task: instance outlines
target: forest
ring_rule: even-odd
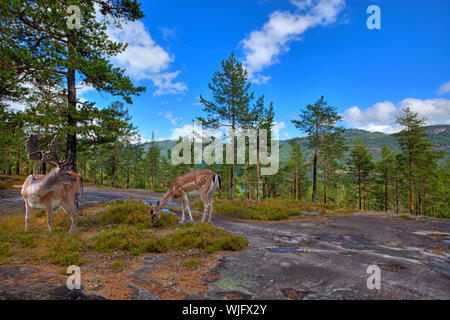
[[[397,213],[449,218],[450,164],[446,148],[438,148],[428,136],[424,118],[406,108],[395,120],[403,129],[392,136],[396,143],[396,148],[385,144],[376,158],[357,134],[350,142],[345,140],[345,130],[340,126],[342,117],[323,95],[305,106],[298,106],[298,120],[291,120],[302,137],[285,141],[290,151],[281,163],[278,173],[272,176],[259,176],[260,164],[178,165],[171,164],[170,149],[164,151],[155,139],[148,143],[143,142],[126,107],[134,97],[145,91],[144,87],[135,86],[122,70],[113,66],[108,59],[126,49],[126,45],[111,41],[103,30],[106,25],[116,23],[118,18],[131,21],[141,18],[143,14],[136,2],[123,2],[121,7],[105,5],[103,9],[108,19],[99,23],[95,18],[93,2],[81,1],[83,16],[83,29],[69,31],[65,28],[64,11],[52,10],[43,12],[42,8],[5,4],[0,6],[0,170],[2,177],[13,176],[25,177],[32,173],[46,174],[51,169],[46,164],[26,159],[25,140],[30,133],[39,134],[39,146],[46,146],[56,134],[59,138],[61,151],[66,153],[71,170],[80,173],[86,183],[100,187],[135,188],[164,192],[178,175],[203,167],[209,168],[221,175],[223,188],[217,195],[221,199],[257,201],[274,199],[295,200],[324,203],[332,207],[368,211],[387,211]],[[201,108],[192,108],[193,120],[200,120],[207,128],[260,129],[272,130],[277,107],[277,101],[266,102],[264,95],[255,97],[247,71],[232,52],[229,57],[225,57],[209,80],[209,91],[200,93]],[[81,83],[92,86],[98,91],[117,96],[118,100],[106,108],[99,108],[94,101],[86,101],[78,97],[76,84]],[[20,111],[8,107],[12,101],[26,104],[25,109]],[[52,8],[59,5],[46,1],[44,5]]]

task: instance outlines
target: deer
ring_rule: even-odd
[[[193,221],[189,201],[200,197],[204,206],[204,210],[201,222],[204,224],[208,209],[209,207],[209,214],[208,223],[211,223],[211,218],[213,209],[214,191],[221,188],[221,183],[220,176],[211,170],[199,170],[187,173],[176,178],[170,186],[162,198],[155,204],[150,207],[150,214],[152,218],[152,223],[155,224],[160,216],[162,208],[171,200],[174,199],[181,198],[182,202],[182,216],[180,224],[185,222],[185,210],[187,210],[192,223]]]
[[[57,154],[57,136],[54,137],[49,146],[49,151],[38,151],[37,138],[37,134],[30,134],[27,139],[26,144],[26,149],[29,160],[40,160],[54,167],[47,175],[30,174],[22,185],[21,194],[25,202],[26,211],[25,216],[25,231],[28,231],[30,217],[33,209],[47,209],[47,221],[49,234],[52,232],[52,218],[53,210],[60,207],[71,217],[71,225],[69,235],[73,236],[77,229],[78,216],[81,211],[78,205],[78,194],[82,185],[82,180],[79,175],[67,169],[68,158],[59,160]]]

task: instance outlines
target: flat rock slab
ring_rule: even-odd
[[[362,214],[357,216],[327,216],[327,224],[315,219],[282,221],[273,223],[236,220],[220,216],[213,216],[212,223],[216,226],[224,228],[233,234],[245,236],[250,242],[249,248],[240,252],[223,254],[218,264],[207,272],[201,281],[208,287],[205,292],[185,295],[189,299],[403,299],[450,299],[450,244],[436,235],[449,235],[450,221],[443,219],[426,220],[422,219],[411,220],[386,217],[367,217]],[[67,292],[64,282],[57,278],[38,277],[35,269],[30,267],[0,267],[0,299],[96,299],[101,297]],[[82,202],[135,198],[142,200],[157,200],[161,195],[141,190],[120,190],[85,188],[85,197],[79,197]],[[142,267],[130,275],[130,286],[134,291],[133,299],[156,299],[160,298],[151,290],[151,284],[146,276],[161,260],[156,256],[143,262]],[[367,286],[367,267],[377,264],[381,273],[381,290],[370,290]],[[23,203],[16,199],[21,196],[16,189],[0,194],[0,206],[0,210],[14,206],[23,207]]]

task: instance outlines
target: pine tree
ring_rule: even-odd
[[[386,144],[383,147],[381,154],[381,158],[379,162],[377,162],[375,166],[377,174],[382,185],[384,190],[383,205],[383,209],[386,213],[389,208],[389,192],[388,188],[393,178],[393,174],[395,163],[395,159],[393,154]]]
[[[250,90],[251,85],[248,79],[248,72],[240,62],[238,62],[233,52],[227,60],[222,60],[221,66],[223,70],[215,72],[208,86],[212,93],[213,101],[205,100],[200,94],[200,103],[204,105],[203,111],[207,113],[207,117],[197,117],[198,120],[202,122],[205,127],[216,129],[222,127],[228,127],[234,130],[241,128],[248,123],[249,115],[252,111],[249,105],[253,99],[254,95]],[[235,195],[235,162],[233,158],[230,172],[231,176],[230,181],[230,199],[234,201]]]
[[[300,115],[301,120],[292,120],[296,127],[308,133],[309,140],[314,149],[313,170],[313,183],[312,202],[316,202],[317,188],[317,176],[318,158],[319,152],[322,147],[322,143],[325,135],[335,133],[338,129],[336,123],[343,118],[336,112],[336,108],[328,105],[323,96],[321,96],[315,103],[314,105],[308,104],[305,111],[304,109]]]
[[[397,135],[399,144],[403,152],[403,157],[405,158],[407,166],[406,168],[408,177],[409,210],[410,214],[414,214],[415,210],[414,201],[414,194],[415,178],[417,174],[420,155],[425,144],[426,136],[426,132],[423,126],[425,122],[424,118],[419,119],[418,113],[412,112],[409,108],[405,108],[402,115],[396,118],[396,123],[404,127]]]
[[[366,209],[367,187],[367,183],[369,176],[370,172],[374,166],[371,154],[367,151],[366,146],[362,145],[362,140],[358,137],[354,141],[354,145],[350,153],[350,158],[348,164],[350,171],[355,179],[358,185],[358,192],[359,210]],[[361,203],[364,199],[364,204]]]
[[[65,115],[66,146],[70,169],[76,172],[77,138],[80,119],[91,118],[90,104],[78,100],[76,93],[76,78],[78,77],[87,85],[91,85],[97,90],[121,96],[127,103],[131,103],[131,96],[141,93],[145,88],[133,86],[130,80],[121,69],[113,67],[108,59],[126,50],[126,45],[109,40],[105,30],[110,23],[120,28],[122,21],[132,21],[144,17],[139,4],[135,1],[126,0],[114,1],[100,0],[95,2],[99,7],[105,19],[99,19],[96,15],[93,1],[83,0],[77,1],[76,5],[80,8],[81,15],[80,28],[67,28],[67,8],[70,4],[65,1],[49,1],[45,0],[33,1],[2,1],[1,8],[3,20],[1,25],[2,29],[10,40],[6,45],[8,50],[19,50],[23,59],[17,60],[21,63],[17,68],[24,70],[30,70],[29,82],[40,84],[58,84],[60,88],[53,96],[58,97],[65,94],[68,102],[60,114]]]
[[[154,136],[154,132],[152,132],[152,138],[150,143],[150,147],[147,153],[146,158],[147,171],[148,175],[148,179],[150,186],[150,188],[154,189],[156,187],[157,183],[158,174],[160,171],[161,156],[161,152],[160,147],[156,144]]]
[[[338,161],[343,157],[346,150],[345,142],[342,134],[343,130],[339,128],[336,128],[335,131],[329,133],[325,133],[323,137],[321,147],[319,151],[319,166],[322,171],[324,190],[323,199],[324,203],[327,203],[327,184],[329,180],[331,181],[336,175],[337,171],[342,168]]]
[[[308,181],[307,174],[308,166],[305,158],[304,151],[300,144],[299,138],[289,140],[292,150],[290,160],[286,164],[286,171],[291,172],[293,171],[294,180],[293,183],[294,187],[293,194],[293,198],[297,200],[301,200],[304,196],[306,191]]]

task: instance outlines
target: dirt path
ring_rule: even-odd
[[[433,234],[450,234],[450,220],[411,220],[380,217],[346,216],[328,216],[325,220],[309,219],[300,219],[274,223],[238,221],[220,216],[213,216],[212,223],[233,233],[247,237],[250,242],[250,249],[241,252],[222,255],[217,265],[206,272],[201,282],[208,287],[204,293],[187,293],[185,298],[196,299],[450,299],[450,245],[447,241],[429,236]],[[141,200],[156,200],[162,195],[141,190],[120,190],[85,188],[85,194],[80,199],[81,203],[133,198]],[[0,212],[24,209],[19,190],[0,191]],[[381,270],[381,290],[369,290],[366,285],[368,265],[378,265]],[[133,275],[145,279],[148,271],[153,269],[165,259],[161,258],[143,259],[142,266]],[[134,291],[133,299],[155,299],[159,297],[149,290],[134,284],[130,284]]]

